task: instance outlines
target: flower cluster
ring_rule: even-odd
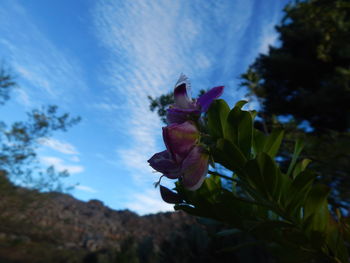
[[[174,179],[179,179],[183,186],[189,190],[195,190],[199,188],[203,182],[207,173],[208,167],[209,155],[205,148],[200,142],[200,132],[198,128],[198,121],[202,113],[207,111],[212,101],[220,96],[223,91],[223,87],[216,87],[210,90],[201,96],[196,100],[191,99],[188,93],[189,85],[185,76],[181,76],[174,89],[174,104],[170,106],[167,112],[167,118],[168,126],[163,127],[163,139],[167,150],[154,154],[148,161],[150,166],[167,178]],[[174,203],[176,199],[175,194],[165,187],[161,186],[161,194],[164,201]]]

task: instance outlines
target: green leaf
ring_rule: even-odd
[[[309,222],[306,228],[309,231],[317,231],[324,232],[326,229],[329,222],[329,215],[327,198],[330,191],[329,187],[325,185],[315,185],[310,191],[306,200],[304,208],[304,220]]]
[[[260,169],[258,161],[255,159],[251,160],[249,160],[244,168],[244,175],[243,179],[249,183],[249,185],[261,195],[265,198],[266,198],[266,194],[265,185],[264,179]]]
[[[233,170],[231,171],[236,171],[244,167],[245,164],[247,160],[239,148],[233,144],[229,141],[224,139],[219,139],[216,145],[217,146],[212,149],[212,153],[216,161],[228,169]]]
[[[331,221],[329,225],[327,236],[327,246],[331,249],[333,256],[334,254],[337,259],[339,259],[338,262],[347,262],[349,258],[349,255],[346,247],[345,244],[342,231],[340,228],[340,224],[332,220]]]
[[[294,214],[292,213],[297,213],[297,210],[301,208],[305,201],[312,187],[313,182],[317,175],[316,173],[310,170],[305,170],[297,175],[291,184],[289,189],[287,191],[288,195],[288,199],[286,201],[287,208],[286,208],[289,213]]]
[[[281,129],[277,129],[273,131],[272,132],[269,136],[268,136],[264,146],[264,151],[268,154],[273,158],[275,157],[279,149],[284,135],[284,131]]]
[[[253,144],[253,150],[255,155],[262,152],[266,152],[268,154],[273,158],[277,155],[279,149],[282,141],[283,140],[284,132],[282,129],[274,129],[270,135],[266,135],[260,131],[256,129],[254,129]]]
[[[266,136],[260,131],[256,129],[254,129],[253,134],[253,147],[254,155],[255,155],[264,151],[264,149],[266,141]]]
[[[250,112],[240,110],[243,103],[237,103],[235,107],[231,110],[227,117],[227,123],[224,132],[224,138],[230,141],[234,144],[237,145],[246,157],[249,159],[252,146],[253,128],[253,120],[252,116]]]
[[[201,198],[203,198],[212,203],[215,203],[221,191],[222,186],[221,185],[221,178],[218,176],[213,176],[213,175],[205,179],[204,183],[202,185],[196,192],[197,195],[200,195]]]
[[[257,111],[253,110],[249,111],[249,112],[251,115],[253,122],[254,120],[255,119],[257,115]]]
[[[277,170],[278,176],[277,174],[278,179],[278,183],[276,189],[276,197],[278,204],[279,204],[283,207],[285,207],[286,204],[290,197],[290,196],[288,191],[292,182],[290,178],[285,174],[280,171],[280,169]]]
[[[302,139],[297,139],[296,143],[295,144],[292,160],[289,166],[287,173],[288,176],[290,176],[294,168],[296,162],[304,146],[304,143]]]
[[[261,153],[257,155],[256,159],[251,160],[246,163],[244,170],[246,174],[245,178],[254,189],[258,190],[260,194],[272,202],[274,196],[276,196],[278,183],[279,181],[277,175],[279,175],[277,172],[277,167],[275,163],[269,155],[265,153]]]
[[[248,103],[248,101],[242,100],[240,101],[238,101],[235,105],[235,109],[236,107],[240,109],[244,106],[244,105]]]
[[[213,101],[207,113],[208,121],[208,127],[210,135],[214,137],[215,138],[223,138],[223,131],[225,128],[227,116],[230,110],[229,106],[227,104],[224,100],[220,99]]]
[[[295,167],[293,171],[293,176],[291,177],[295,178],[297,177],[299,173],[300,173],[306,169],[308,165],[311,161],[310,159],[304,159],[298,163]]]
[[[262,153],[257,156],[257,160],[259,164],[262,175],[264,179],[264,182],[268,195],[271,199],[275,196],[279,178],[276,176],[278,175],[277,170],[277,166],[273,159],[268,154]]]
[[[303,171],[304,171],[311,161],[310,159],[304,159],[298,163],[297,164],[295,167],[293,171],[293,175],[292,177],[294,178],[298,176],[298,174],[299,174]]]

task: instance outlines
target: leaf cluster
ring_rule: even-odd
[[[211,140],[210,151],[215,162],[214,167],[218,164],[226,168],[226,175],[211,170],[211,176],[207,178],[200,189],[194,192],[187,191],[179,183],[175,189],[185,201],[176,205],[175,208],[183,210],[195,215],[212,219],[229,224],[232,228],[241,230],[249,233],[261,240],[269,241],[272,250],[279,248],[295,252],[294,259],[300,262],[307,262],[313,259],[326,259],[330,262],[347,262],[349,256],[345,241],[349,242],[348,237],[349,231],[346,219],[342,219],[340,212],[336,218],[329,213],[327,198],[331,189],[325,185],[314,183],[317,174],[307,168],[310,161],[306,159],[297,161],[303,147],[301,139],[295,143],[293,157],[287,169],[281,169],[275,160],[283,138],[284,132],[280,129],[275,130],[269,134],[265,134],[252,126],[257,112],[241,110],[246,101],[240,101],[231,110],[224,100],[216,100],[211,106],[207,114],[207,124]],[[223,184],[222,179],[232,181],[230,189]]]
[[[349,110],[348,103],[350,99],[350,8],[348,0],[313,0],[311,1],[298,1],[290,4],[284,9],[285,15],[280,25],[276,27],[279,37],[280,45],[276,47],[270,47],[268,54],[261,54],[241,77],[242,81],[241,85],[247,87],[250,95],[257,96],[262,104],[264,113],[269,116],[274,115],[285,115],[290,114],[299,122],[307,120],[316,131],[323,132],[330,129],[343,132],[349,129]]]

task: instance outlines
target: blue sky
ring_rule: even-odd
[[[51,139],[41,142],[43,146],[39,150],[39,157],[43,165],[54,165],[59,169],[67,169],[72,175],[64,182],[69,185],[80,183],[71,193],[80,200],[99,199],[113,209],[130,209],[142,214],[171,210],[172,206],[168,205],[161,200],[153,185],[160,175],[153,172],[146,162],[153,154],[164,149],[161,136],[161,123],[156,114],[149,112],[147,95],[156,96],[171,91],[180,74],[184,73],[191,79],[193,95],[200,90],[220,85],[226,86],[224,97],[231,105],[237,100],[243,99],[245,92],[238,87],[238,78],[259,53],[266,53],[270,44],[276,44],[277,38],[274,27],[282,18],[282,8],[288,1],[265,0],[197,1],[177,0],[152,1],[138,0],[121,1],[65,0],[56,1],[38,0],[1,0],[0,5],[0,58],[12,69],[19,87],[13,94],[12,99],[5,107],[0,108],[1,118],[10,121],[23,119],[25,111],[41,105],[58,104],[60,109],[82,117],[82,122],[66,133],[57,133]]]

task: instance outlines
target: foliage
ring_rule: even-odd
[[[308,161],[296,162],[303,146],[301,141],[296,142],[292,161],[287,169],[281,169],[274,159],[277,154],[283,135],[283,130],[276,130],[267,136],[252,126],[256,113],[240,109],[246,103],[240,100],[233,109],[227,111],[228,105],[222,100],[218,100],[213,103],[208,112],[207,124],[210,138],[209,150],[215,163],[223,166],[227,169],[226,174],[221,174],[215,171],[210,171],[211,176],[205,180],[201,188],[196,191],[188,191],[181,185],[181,180],[177,183],[176,190],[183,200],[175,205],[175,209],[179,209],[198,216],[212,219],[229,224],[232,228],[247,232],[254,236],[259,240],[266,240],[270,245],[272,250],[277,250],[289,251],[293,256],[293,262],[308,262],[312,260],[335,262],[347,262],[349,255],[344,241],[349,230],[344,229],[346,218],[342,218],[339,212],[335,218],[329,213],[327,198],[330,191],[329,187],[321,184],[314,184],[316,174],[307,168]],[[222,184],[223,178],[232,182],[231,187],[227,187]],[[288,262],[286,254],[282,258]]]
[[[148,97],[150,104],[150,109],[152,112],[156,110],[157,108],[157,113],[158,115],[165,124],[166,122],[166,108],[168,108],[168,106],[174,103],[173,93],[168,93],[166,94],[159,96],[161,97],[154,98],[150,96],[148,96]]]
[[[10,97],[10,93],[14,86],[16,85],[14,81],[13,82],[13,77],[9,72],[9,70],[6,70],[3,65],[1,68],[0,66],[0,105],[3,105]]]
[[[242,77],[244,86],[248,87],[250,92],[262,100],[263,112],[271,116],[272,114],[281,115],[292,114],[297,121],[307,120],[316,131],[335,130],[344,133],[349,127],[349,117],[348,102],[350,98],[350,6],[347,0],[314,0],[298,2],[287,5],[282,23],[275,28],[279,34],[280,47],[270,47],[268,55],[261,54]]]
[[[68,176],[67,171],[60,172],[56,172],[53,166],[49,167],[44,171],[39,168],[36,151],[41,140],[50,137],[56,131],[65,131],[70,127],[76,124],[80,121],[79,117],[72,118],[68,113],[60,114],[57,106],[51,105],[38,109],[34,109],[27,113],[27,120],[15,122],[9,125],[0,120],[0,170],[4,172],[9,178],[15,182],[28,187],[35,188],[45,191],[50,190],[63,190],[59,178]],[[4,104],[10,97],[10,92],[16,85],[12,76],[6,72],[3,68],[0,72],[0,104]]]
[[[242,81],[241,85],[247,87],[249,96],[257,98],[262,107],[262,111],[259,115],[260,119],[256,126],[265,131],[271,130],[277,127],[284,127],[286,136],[281,151],[282,166],[291,159],[292,142],[299,138],[303,138],[306,143],[301,157],[312,160],[310,167],[320,175],[319,180],[336,189],[331,192],[330,199],[333,208],[342,207],[349,210],[350,198],[350,180],[348,180],[350,169],[348,160],[350,156],[349,151],[350,140],[349,129],[350,114],[348,104],[350,97],[350,10],[349,2],[344,0],[314,0],[310,1],[300,1],[287,5],[285,9],[285,15],[280,25],[276,27],[279,36],[280,44],[276,47],[270,47],[269,53],[260,55],[241,77]],[[287,123],[278,123],[276,116],[286,116],[291,119]],[[300,126],[302,121],[307,121],[311,129],[306,133]]]
[[[161,185],[160,192],[164,201],[175,204],[175,209],[184,211],[194,215],[215,220],[231,227],[227,231],[234,234],[240,231],[250,234],[255,241],[264,240],[275,254],[280,256],[283,262],[347,262],[349,257],[348,253],[349,231],[348,218],[343,218],[340,210],[336,209],[334,215],[329,211],[328,196],[331,190],[328,186],[314,182],[318,174],[308,168],[310,159],[299,159],[305,143],[300,139],[296,140],[288,166],[280,166],[276,160],[284,135],[284,130],[280,128],[275,129],[269,134],[263,132],[253,126],[257,112],[242,110],[247,101],[240,101],[231,109],[224,100],[213,100],[221,95],[223,87],[213,88],[196,100],[191,99],[187,92],[188,84],[179,80],[174,90],[174,103],[167,111],[168,126],[163,128],[163,138],[167,150],[154,154],[148,161],[153,169],[162,173],[161,178],[177,179],[176,186],[172,191]],[[204,100],[206,105],[211,105],[202,117],[200,113],[204,109],[202,105]],[[237,250],[237,246],[223,250]],[[209,163],[213,170],[207,170]],[[246,245],[238,244],[239,248]],[[208,172],[210,177],[206,178]]]

